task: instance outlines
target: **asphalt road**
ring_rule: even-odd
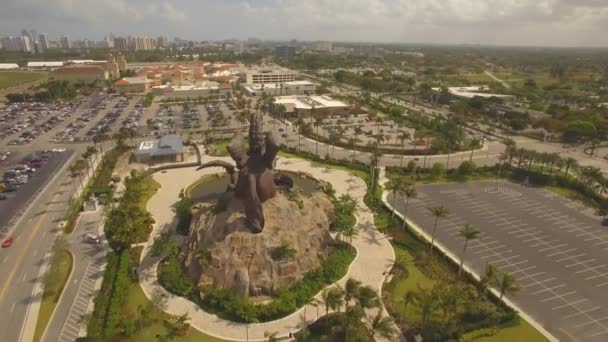
[[[12,234],[15,240],[11,247],[0,250],[0,310],[3,314],[0,323],[0,342],[15,342],[19,340],[30,303],[34,300],[32,296],[33,288],[38,280],[38,274],[44,258],[56,238],[56,235],[59,231],[58,224],[64,215],[68,201],[73,191],[73,185],[64,169],[32,203],[21,218]]]
[[[467,264],[482,275],[486,262],[494,263],[501,271],[512,272],[525,289],[521,292],[509,297],[547,330],[562,341],[608,341],[608,297],[604,294],[608,286],[608,232],[591,210],[576,202],[571,201],[541,188],[535,188],[504,182],[478,182],[471,183],[418,186],[419,198],[410,203],[407,215],[423,229],[428,232],[432,232],[434,219],[426,208],[444,204],[451,212],[448,218],[439,221],[436,239],[456,255],[461,255],[464,240],[458,236],[458,230],[467,222],[481,231],[480,239],[470,241],[465,260]],[[397,197],[397,208],[403,213],[403,201]]]
[[[7,193],[7,200],[0,201],[0,211],[3,215],[0,215],[0,239],[4,239],[8,233],[9,223],[14,217],[25,209],[27,205],[44,186],[56,172],[72,156],[72,151],[67,151],[60,153],[53,152],[48,154],[49,158],[46,164],[37,170],[29,179],[28,183],[20,186],[17,192]]]

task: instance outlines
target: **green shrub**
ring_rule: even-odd
[[[465,177],[473,175],[473,174],[476,170],[476,165],[474,162],[470,161],[465,161],[460,164],[460,165],[458,169],[458,174]]]
[[[490,337],[495,335],[498,333],[498,329],[494,328],[483,328],[485,329],[480,329],[472,331],[462,335],[458,340],[460,342],[470,342],[482,337]]]
[[[434,180],[438,179],[444,176],[446,171],[445,168],[444,164],[439,162],[435,162],[437,163],[434,163],[431,169],[431,175]]]
[[[181,195],[179,201],[177,202],[175,210],[178,221],[176,230],[178,234],[188,235],[192,218],[192,201],[186,196]]]
[[[177,255],[173,254],[163,261],[161,265],[159,266],[158,275],[159,282],[168,290],[173,293],[180,296],[189,297],[193,292],[195,285],[192,279],[185,271]]]

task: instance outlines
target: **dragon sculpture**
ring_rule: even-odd
[[[277,191],[275,183],[293,185],[292,181],[281,175],[275,176],[272,171],[274,161],[279,149],[275,136],[272,132],[264,134],[262,116],[256,113],[252,113],[250,118],[249,137],[249,148],[246,153],[243,138],[240,132],[235,133],[227,148],[230,155],[236,165],[220,160],[212,161],[201,165],[197,170],[209,167],[223,167],[230,176],[230,184],[227,191],[234,191],[235,196],[244,202],[247,226],[252,233],[261,233],[264,227],[264,216],[262,203],[275,196]]]

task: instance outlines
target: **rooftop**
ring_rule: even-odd
[[[175,135],[168,135],[156,140],[150,140],[141,142],[135,154],[138,155],[148,155],[152,157],[171,155],[179,154],[183,152],[183,142],[181,136]]]
[[[349,106],[341,101],[337,100],[325,95],[321,95],[317,96],[285,96],[275,97],[275,103],[282,104],[292,104],[298,109],[311,109],[313,105],[316,109],[324,108],[347,107]]]

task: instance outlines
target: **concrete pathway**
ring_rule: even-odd
[[[184,168],[164,171],[154,174],[154,178],[163,186],[149,201],[147,208],[154,216],[156,224],[148,242],[144,248],[138,274],[143,291],[149,299],[162,294],[167,300],[163,309],[170,314],[180,314],[187,313],[191,317],[190,324],[195,328],[209,335],[227,340],[246,341],[246,325],[223,320],[202,310],[199,306],[186,299],[171,294],[158,283],[156,272],[159,260],[148,254],[155,237],[162,232],[173,229],[176,224],[175,215],[172,208],[177,201],[179,192],[203,175],[224,172],[219,168],[210,168],[197,171],[193,168]],[[300,159],[286,158],[278,158],[276,169],[306,172],[314,177],[331,183],[338,195],[349,193],[358,202],[357,215],[357,222],[360,232],[351,244],[357,249],[357,255],[344,278],[336,283],[343,285],[350,276],[375,289],[380,293],[386,277],[395,259],[394,251],[390,243],[383,234],[379,233],[373,223],[373,214],[363,202],[363,197],[366,191],[366,185],[363,180],[347,172],[321,167]],[[278,332],[278,336],[286,336],[303,328],[317,319],[317,311],[315,307],[302,308],[288,317],[269,322],[249,325],[249,341],[264,341],[264,332]],[[326,310],[321,307],[318,312],[322,313]],[[204,158],[203,162],[210,160],[209,156]],[[316,298],[321,298],[319,293]]]

